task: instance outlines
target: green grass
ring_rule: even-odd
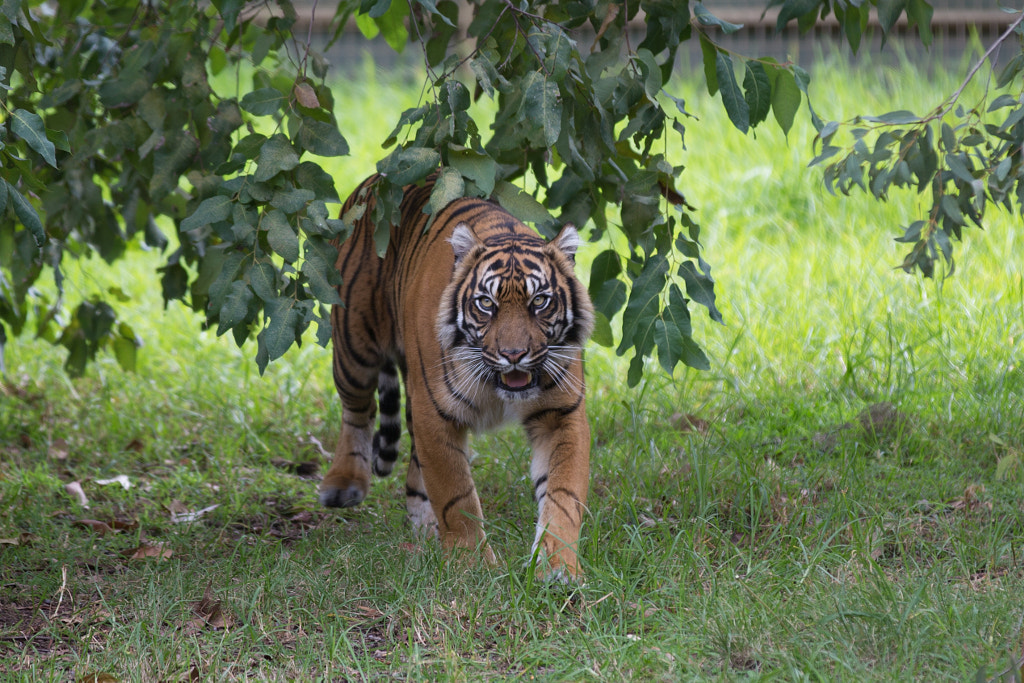
[[[137,374],[123,374],[112,357],[101,357],[81,381],[64,377],[61,351],[25,338],[7,347],[7,390],[0,403],[0,588],[0,680],[68,680],[105,672],[122,680],[360,680],[393,677],[417,680],[972,680],[978,671],[993,677],[1024,652],[1024,472],[1009,466],[1024,455],[1024,287],[1020,217],[991,214],[988,228],[957,247],[958,273],[946,281],[925,281],[893,270],[903,253],[891,239],[923,201],[911,195],[885,203],[827,195],[809,163],[812,132],[804,110],[788,141],[774,128],[744,139],[694,82],[674,86],[701,121],[690,121],[683,190],[698,210],[726,326],[695,313],[697,333],[713,362],[708,373],[680,369],[669,379],[654,366],[636,391],[624,389],[625,361],[599,346],[588,350],[589,410],[594,436],[591,496],[582,552],[588,583],[574,590],[536,584],[526,567],[533,525],[526,441],[515,428],[476,440],[475,472],[499,568],[474,569],[448,563],[434,544],[417,546],[405,524],[401,476],[377,481],[365,505],[338,513],[316,507],[316,477],[298,476],[280,462],[324,462],[310,435],[330,449],[341,413],[330,382],[329,352],[309,343],[257,375],[253,350],[200,331],[197,319],[177,305],[163,313],[150,255],[136,250],[114,274],[89,261],[67,269],[73,298],[120,286],[137,302],[119,309],[145,340]],[[955,73],[924,76],[909,67],[816,68],[811,88],[826,119],[904,107],[924,112],[957,85]],[[367,72],[336,90],[353,155],[334,169],[342,194],[368,172],[398,111],[415,102],[420,90]],[[875,438],[857,427],[825,436],[870,405],[887,400],[906,416],[906,424]],[[208,589],[226,617],[226,629],[198,620],[195,607]],[[167,561],[128,559],[136,547],[159,543],[172,553]],[[74,523],[83,519],[127,522],[127,530],[100,535]],[[707,431],[681,431],[671,416],[678,411],[705,419]],[[172,523],[171,512],[219,505],[194,523]],[[84,510],[63,488],[80,481],[91,505]],[[97,482],[124,473],[133,488]]]

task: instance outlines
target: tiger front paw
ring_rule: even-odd
[[[339,481],[335,478],[326,476],[320,485],[319,502],[326,507],[352,507],[361,503],[365,498],[368,486],[359,482],[353,482]]]

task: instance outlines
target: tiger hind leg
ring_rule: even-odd
[[[377,409],[376,394],[378,381],[378,367],[351,362],[338,351],[337,340],[334,358],[334,380],[343,408],[342,426],[332,463],[321,481],[319,499],[321,504],[327,507],[352,507],[362,502],[368,494],[373,457],[373,422]]]

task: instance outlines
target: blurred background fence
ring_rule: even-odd
[[[915,59],[959,60],[976,38],[984,47],[989,45],[1014,21],[1015,15],[1001,10],[994,0],[933,0],[934,13],[931,26],[936,41],[930,50],[925,50],[903,16],[895,26],[885,49],[881,47],[877,18],[873,12],[858,55],[869,55],[872,60],[899,59],[905,54]],[[704,5],[718,17],[744,27],[732,35],[718,34],[715,40],[725,48],[749,57],[765,56],[805,63],[819,56],[834,56],[858,59],[842,39],[840,26],[833,17],[820,21],[807,33],[801,34],[793,21],[781,32],[775,32],[778,7],[765,11],[765,1],[735,0],[708,0]],[[341,68],[360,64],[368,53],[379,66],[384,68],[411,60],[416,64],[422,59],[417,50],[407,50],[405,57],[396,55],[379,37],[367,42],[353,22],[328,53],[328,59]],[[319,3],[312,0],[296,0],[294,4],[300,16],[295,33],[304,37],[312,20],[314,43],[326,42],[328,26],[335,9],[331,3]],[[691,52],[680,56],[696,64],[700,63],[699,41],[693,40],[688,46]],[[997,61],[1010,58],[1017,50],[1008,46],[992,57]]]

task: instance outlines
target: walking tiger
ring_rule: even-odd
[[[467,434],[514,420],[523,425],[532,447],[530,473],[538,511],[534,547],[540,558],[540,572],[552,578],[572,579],[580,574],[577,545],[588,492],[590,432],[585,410],[582,346],[593,328],[593,311],[586,290],[574,274],[575,254],[581,239],[570,224],[548,243],[494,202],[462,197],[432,215],[426,214],[434,182],[406,187],[398,224],[392,227],[386,255],[381,259],[374,248],[375,175],[352,192],[341,214],[361,203],[366,206],[348,238],[338,245],[339,294],[344,304],[332,307],[334,381],[343,405],[343,422],[333,461],[320,486],[320,503],[332,508],[359,505],[368,493],[371,473],[386,476],[394,466],[401,429],[399,372],[406,391],[406,424],[412,443],[406,482],[407,511],[415,530],[435,531],[445,548],[479,552],[489,562],[496,560],[485,539],[481,506],[470,468]],[[380,429],[373,431],[377,399],[379,393]]]

